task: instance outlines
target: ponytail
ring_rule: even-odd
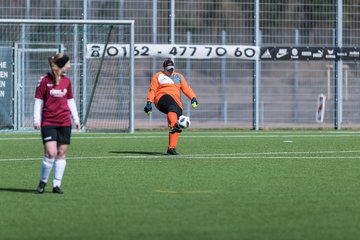
[[[61,75],[61,71],[59,67],[55,64],[55,56],[51,56],[53,57],[48,58],[48,60],[50,67],[52,75],[52,82],[54,85],[58,82],[57,81]]]
[[[48,60],[50,67],[53,79],[52,78],[52,83],[55,85],[59,79],[62,73],[61,68],[63,68],[68,61],[69,61],[69,57],[65,54],[64,53],[61,53],[57,54],[48,58]]]

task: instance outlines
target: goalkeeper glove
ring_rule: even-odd
[[[146,104],[145,108],[144,106],[144,111],[147,115],[151,115],[152,111],[152,103],[148,101]]]
[[[198,102],[196,98],[192,98],[191,100],[191,104],[194,109],[198,107]]]

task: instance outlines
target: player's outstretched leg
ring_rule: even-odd
[[[178,125],[177,120],[177,114],[174,112],[169,112],[167,115],[167,117],[170,128],[169,132],[172,133],[180,133],[182,132],[182,128]]]

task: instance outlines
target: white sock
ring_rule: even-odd
[[[40,180],[43,182],[47,183],[50,173],[52,169],[53,164],[55,159],[51,159],[44,156],[41,167],[41,175]]]
[[[66,164],[66,159],[55,159],[54,174],[53,183],[53,187],[59,186],[58,187],[60,188]]]

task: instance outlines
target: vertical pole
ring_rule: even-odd
[[[261,72],[260,67],[261,69],[260,60],[256,58],[254,65],[253,87],[253,129],[255,130],[259,130],[259,102],[260,98],[259,94],[260,82],[260,76]],[[254,16],[255,26],[254,33],[255,37],[254,42],[255,45],[260,46],[261,42],[260,27],[260,0],[254,0],[255,7],[254,8]]]
[[[118,111],[121,111],[126,108],[130,106],[127,104],[121,99],[124,94],[126,94],[122,88],[119,88],[118,93],[119,91],[119,100]],[[124,40],[125,36],[125,26],[119,25],[118,28],[118,43],[123,44],[125,44]],[[125,13],[124,2],[126,0],[119,0],[119,4],[118,11],[119,19],[121,20],[125,19],[125,16],[124,11]],[[119,86],[126,84],[126,78],[121,70],[119,66],[118,78],[118,82]],[[123,59],[119,58],[117,61],[119,65],[120,66],[122,65]],[[131,128],[131,120],[129,116],[129,120],[128,129],[129,131]],[[129,114],[131,114],[130,111],[129,109]],[[129,94],[129,98],[131,97]]]
[[[298,60],[297,60],[295,61],[294,62],[294,123],[297,123],[298,121],[298,87],[299,89],[298,85],[299,81],[298,76]],[[295,46],[297,47],[299,44],[299,30],[297,29],[295,29]]]
[[[134,107],[134,88],[135,82],[134,77],[134,64],[135,66],[134,57],[135,57],[134,54],[135,34],[135,30],[134,21],[130,26],[130,47],[129,51],[130,57],[130,129],[130,133],[134,133],[135,128],[134,124],[135,120]]]
[[[28,39],[26,38],[28,38],[26,34],[26,33],[28,30],[28,28],[26,24],[22,24],[22,31],[21,35],[22,34],[21,38],[22,48],[25,48],[25,43],[26,43]],[[25,17],[25,19],[29,19],[30,17],[30,0],[26,0]]]
[[[152,18],[152,43],[155,44],[157,43],[157,26],[157,0],[153,0],[152,11],[153,11]],[[156,74],[154,73],[157,72],[157,68],[158,68],[157,64],[156,59],[154,56],[152,59],[152,74]],[[149,117],[149,122],[152,122],[153,116],[153,114],[152,113]]]
[[[72,77],[73,81],[74,91],[75,99],[78,99],[77,95],[78,91],[78,73],[77,75],[78,69],[78,41],[79,43],[78,36],[78,24],[75,24],[73,28],[73,32],[74,36],[73,41],[73,63],[73,73]]]
[[[13,95],[13,100],[14,98],[13,107],[13,124],[14,130],[18,130],[18,112],[21,110],[17,108],[18,104],[18,100],[19,94],[18,87],[20,74],[19,73],[20,69],[19,60],[19,52],[18,43],[13,43],[14,49],[14,61],[15,65],[14,70],[15,74],[14,72]]]
[[[19,120],[19,130],[23,128],[25,124],[24,125],[25,117],[25,72],[28,68],[28,65],[26,61],[28,54],[25,47],[28,42],[27,40],[25,44],[25,45],[22,46],[20,57],[20,63],[21,69],[24,71],[21,71],[21,77],[19,83],[19,89],[21,98],[19,102],[20,103],[19,107],[20,111]]]
[[[343,66],[343,73],[344,89],[345,87],[344,92],[344,100],[348,100],[349,98],[349,82],[348,77],[349,65],[345,64]]]
[[[152,9],[153,13],[152,16],[153,14],[152,21],[152,41],[155,45],[157,42],[157,0],[153,0],[153,4]]]
[[[187,58],[186,61],[186,80],[187,78],[189,85],[191,82],[191,70],[190,72],[191,66],[190,68],[191,64],[191,59]],[[191,36],[191,32],[189,31],[187,31],[187,44],[190,45],[192,41]],[[191,115],[191,109],[190,105],[191,105],[189,101],[187,103],[187,113],[190,118]]]
[[[222,108],[222,116],[224,123],[225,127],[227,124],[227,111],[226,92],[225,88],[226,84],[226,60],[227,59],[223,58],[221,60],[221,72],[220,70],[221,78],[221,84],[220,89],[221,93],[221,101],[223,105]],[[222,44],[225,45],[226,43],[226,33],[223,29],[222,34]]]
[[[119,14],[119,19],[123,20],[124,18],[124,0],[119,0],[119,10],[118,8]],[[119,35],[120,37],[124,36],[124,28],[125,27],[121,26],[119,28]]]
[[[24,106],[25,99],[24,86],[24,81],[26,75],[25,71],[21,71],[20,70],[19,77],[18,79],[17,77],[17,81],[15,84],[16,92],[15,90],[16,95],[14,99],[17,99],[17,104],[13,106],[15,107],[13,108],[17,108],[16,115],[14,113],[14,118],[17,118],[16,125],[14,125],[14,130],[19,130],[24,124],[24,112],[25,112],[22,106]],[[17,66],[21,66],[23,70],[28,69],[28,67],[29,61],[28,56],[25,51],[26,45],[27,44],[29,39],[27,33],[28,30],[29,32],[29,28],[26,24],[22,24],[21,35],[21,50],[18,49],[17,53],[19,58],[18,61],[19,65]],[[30,0],[26,0],[25,18],[28,19],[30,16]],[[26,60],[23,58],[27,58]]]
[[[170,22],[169,26],[170,28],[170,34],[169,43],[174,44],[175,44],[175,0],[170,0],[170,20],[169,18]]]
[[[326,100],[330,100],[331,98],[335,98],[333,99],[334,107],[334,127],[336,130],[336,108],[337,110],[336,101],[336,88],[337,66],[337,61],[336,59],[330,64],[329,65],[330,68],[329,73],[329,77],[328,86],[329,98]],[[335,27],[333,30],[332,28],[332,34],[333,44],[334,50],[337,46],[337,30]],[[332,85],[333,83],[334,87],[332,89]]]
[[[61,6],[60,1],[62,0],[56,0],[55,15],[55,17],[57,20],[61,19],[60,14],[60,8]],[[55,29],[56,35],[56,40],[55,40],[57,45],[60,44],[61,41],[60,38],[61,33],[60,35],[61,29],[60,31],[60,26],[58,23],[55,28],[56,30]]]
[[[335,104],[335,129],[340,130],[342,126],[342,121],[343,121],[342,117],[343,109],[343,70],[342,66],[343,64],[341,59],[336,62],[336,68],[335,89],[335,98],[334,96]],[[337,47],[341,49],[343,45],[342,39],[343,37],[343,4],[343,0],[337,0],[337,13],[336,34],[336,41]]]
[[[84,122],[86,113],[87,105],[87,62],[85,52],[86,54],[87,36],[87,25],[85,24],[83,25],[82,46],[83,50],[82,59],[82,72],[80,76],[80,119],[82,123]],[[83,4],[83,19],[86,20],[88,19],[88,4],[87,6],[88,1],[84,1]]]
[[[152,16],[152,40],[153,44],[156,44],[157,42],[157,0],[153,0],[152,13],[153,11]],[[156,70],[156,64],[153,64],[154,69]]]
[[[28,19],[30,16],[30,0],[26,0],[25,16],[25,19]],[[26,24],[22,24],[22,42],[24,45],[25,41],[26,34],[25,34],[27,30]]]

